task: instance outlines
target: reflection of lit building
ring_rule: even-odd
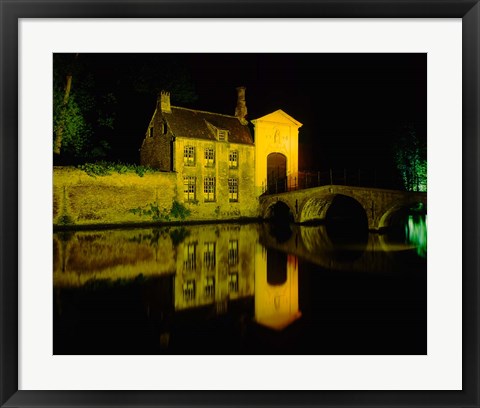
[[[205,306],[214,306],[218,314],[225,313],[230,309],[229,302],[237,300],[242,307],[255,305],[255,322],[279,330],[287,326],[300,316],[298,301],[298,266],[296,257],[274,249],[265,249],[260,243],[260,227],[256,224],[215,224],[154,229],[128,230],[84,231],[67,234],[54,234],[54,287],[78,287],[93,279],[114,284],[119,278],[133,280],[141,276],[145,279],[162,277],[162,284],[167,285],[169,294],[163,293],[158,300],[155,294],[151,304],[173,307],[175,311],[189,310]],[[106,261],[105,254],[110,255]]]
[[[277,330],[281,330],[288,326],[301,316],[299,309],[298,296],[298,261],[296,256],[288,254],[272,249],[264,249],[259,243],[255,259],[255,321],[264,326]]]
[[[177,272],[175,278],[175,288],[174,305],[176,310],[187,309],[214,304],[218,305],[218,310],[225,311],[225,303],[229,301],[247,297],[254,295],[254,259],[255,243],[258,238],[258,231],[255,226],[226,225],[211,227],[198,227],[190,229],[190,233],[177,248]]]
[[[302,125],[283,111],[279,110],[252,121],[256,136],[253,139],[246,118],[245,87],[239,87],[235,115],[227,115],[177,107],[170,104],[170,94],[166,92],[161,93],[140,150],[141,164],[177,174],[177,200],[188,207],[193,217],[213,219],[257,216],[258,209],[258,198],[267,188],[284,191],[288,177],[292,180],[298,171],[298,130]]]

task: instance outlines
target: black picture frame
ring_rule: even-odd
[[[1,91],[0,184],[1,188],[0,225],[1,260],[0,281],[1,286],[0,403],[2,407],[74,406],[79,407],[115,406],[119,407],[140,406],[325,406],[362,407],[383,406],[479,407],[479,283],[478,255],[479,151],[480,112],[479,108],[480,6],[477,0],[340,0],[334,1],[257,0],[199,0],[107,1],[71,0],[32,0],[28,1],[0,0],[1,28]],[[18,160],[18,22],[20,18],[144,18],[148,17],[231,18],[462,18],[463,132],[463,250],[463,301],[463,389],[459,391],[206,391],[30,391],[18,390]]]

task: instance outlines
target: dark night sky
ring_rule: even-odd
[[[305,125],[300,129],[301,157],[300,167],[305,169],[350,168],[369,168],[386,169],[392,166],[391,152],[397,130],[403,125],[412,124],[421,138],[426,139],[426,54],[178,54],[170,55],[164,54],[159,56],[167,64],[171,61],[184,68],[190,77],[198,98],[196,102],[180,106],[228,114],[234,114],[236,102],[236,86],[246,86],[247,117],[250,121],[280,108]],[[155,106],[155,94],[130,94],[118,83],[119,101],[116,128],[112,135],[112,160],[139,161],[138,149]],[[145,55],[98,54],[87,56],[92,71],[112,88],[119,73],[128,70],[130,61],[140,64]],[[173,105],[175,97],[172,93]]]

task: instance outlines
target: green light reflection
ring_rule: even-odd
[[[419,256],[426,259],[427,253],[427,215],[409,215],[405,228],[406,238],[407,243],[414,245],[416,249]]]

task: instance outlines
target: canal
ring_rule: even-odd
[[[327,225],[305,226],[290,224],[254,223],[238,224],[232,223],[101,230],[63,231],[54,233],[53,306],[54,354],[330,354],[342,355],[363,354],[427,354],[427,293],[426,216],[415,216],[404,218],[401,225],[389,234],[359,233]]]

